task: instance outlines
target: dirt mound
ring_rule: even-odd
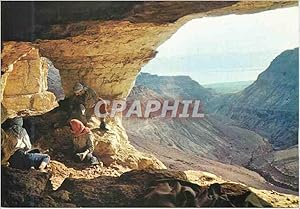
[[[47,202],[47,206],[50,207],[56,206],[54,202],[50,197],[43,195],[44,191],[51,190],[51,188],[49,180],[51,175],[48,173],[42,173],[35,170],[31,170],[27,171],[5,167],[1,167],[1,180],[2,178],[1,187],[1,206],[8,207],[33,206],[38,207],[42,207],[46,206],[40,203],[46,201]]]
[[[268,195],[264,193],[264,199],[261,191],[255,191],[243,185],[229,182],[221,183],[215,183],[209,186],[202,186],[189,182],[187,176],[182,172],[171,170],[135,170],[127,172],[118,177],[110,176],[109,170],[103,170],[102,175],[88,174],[88,178],[82,177],[74,170],[67,169],[60,163],[56,162],[52,162],[50,170],[58,172],[61,171],[66,175],[74,174],[79,176],[67,177],[62,184],[57,190],[53,190],[50,183],[54,178],[55,174],[43,173],[35,170],[23,171],[17,169],[2,167],[2,206],[62,207],[107,207],[160,206],[166,204],[185,205],[194,203],[209,206],[252,206],[257,206],[258,203],[264,206],[272,206],[283,207],[281,206],[295,207],[299,198],[280,194]],[[168,184],[168,188],[173,188],[171,193],[167,196],[168,191],[160,192],[162,184]],[[189,191],[194,195],[182,196]],[[216,196],[212,191],[220,192],[219,196]],[[281,204],[278,201],[280,195],[282,195]],[[157,197],[159,201],[153,200]],[[90,169],[81,172],[82,174]],[[219,197],[226,197],[225,200]],[[215,178],[211,174],[210,178]],[[209,196],[210,192],[214,196]],[[194,202],[189,198],[194,198]],[[271,204],[277,201],[277,204]],[[206,177],[210,176],[206,173]],[[194,177],[197,174],[193,173]],[[254,200],[259,202],[253,202]]]

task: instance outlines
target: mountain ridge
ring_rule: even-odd
[[[297,153],[292,156],[288,159],[282,158],[275,160],[283,154],[273,150],[270,139],[255,129],[245,127],[234,117],[230,117],[217,111],[208,111],[204,118],[200,119],[195,119],[191,118],[183,119],[176,118],[172,120],[162,119],[134,120],[129,118],[123,119],[123,123],[126,128],[130,141],[139,149],[146,151],[155,153],[168,167],[186,168],[196,166],[197,159],[202,162],[204,158],[228,164],[243,166],[259,173],[274,184],[297,191],[298,189],[298,175],[297,171],[298,163]],[[171,97],[187,99],[193,98],[194,99],[203,98],[205,111],[232,104],[237,105],[237,100],[230,99],[235,96],[247,97],[239,92],[235,94],[223,95],[215,95],[210,91],[199,85],[190,85],[194,87],[191,95],[187,88],[181,91],[176,91],[171,94],[165,94],[165,91],[171,89],[172,87],[179,88],[189,82],[195,83],[189,76],[186,81],[180,83],[177,81],[178,77],[163,76],[160,81],[160,76],[142,73],[138,77],[136,84],[132,92],[136,92],[139,88],[139,93],[129,95],[129,99],[148,99],[155,95],[155,99],[163,100]],[[173,152],[178,154],[178,160],[183,161],[180,165],[176,162],[168,158],[165,153],[171,154]],[[257,82],[254,83],[241,92],[252,92],[252,86],[257,86]],[[279,117],[280,121],[276,121],[280,124],[292,119]],[[268,118],[263,123],[272,125],[274,118]],[[280,62],[284,67],[285,59],[289,59],[290,53],[284,53],[286,57]],[[273,88],[263,81],[263,87],[266,85],[268,90]],[[263,93],[259,100],[265,101],[262,97],[269,93],[262,91]],[[294,79],[294,75],[285,80]],[[187,159],[186,156],[195,156],[195,158],[191,157]],[[211,96],[215,97],[211,103]],[[266,73],[261,73],[260,78]],[[282,74],[286,71],[278,71]],[[266,71],[271,70],[270,66]],[[197,90],[199,94],[194,94]],[[272,110],[276,115],[276,110]],[[273,64],[278,62],[274,60]],[[142,77],[146,75],[147,79]],[[277,83],[272,82],[276,86]],[[279,99],[284,97],[279,96]],[[291,130],[284,130],[288,132]]]
[[[298,143],[298,101],[299,83],[298,78],[299,74],[298,69],[299,64],[298,57],[298,48],[291,50],[287,50],[283,52],[274,59],[266,70],[259,75],[257,80],[243,91],[230,95],[217,97],[211,100],[208,110],[215,113],[224,115],[239,122],[240,126],[255,131],[269,139],[275,149],[285,149]]]

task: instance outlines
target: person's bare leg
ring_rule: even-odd
[[[48,172],[46,170],[46,166],[49,164],[50,160],[50,156],[46,154],[40,154],[43,155],[43,160],[40,165],[39,168],[40,171],[43,172]]]

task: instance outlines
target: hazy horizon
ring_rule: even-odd
[[[298,47],[298,7],[291,7],[289,8],[279,9],[252,14],[238,15],[230,15],[215,17],[206,17],[192,20],[184,25],[169,39],[157,48],[158,54],[147,65],[142,68],[142,72],[148,72],[152,74],[163,75],[187,75],[201,84],[207,84],[243,81],[256,80],[257,76],[267,68],[273,59],[285,50]]]

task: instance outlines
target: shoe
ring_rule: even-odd
[[[47,163],[46,162],[42,162],[39,167],[39,171],[42,172],[47,173],[46,169],[45,169],[47,165]]]
[[[92,162],[91,165],[96,166],[94,165],[99,165],[99,162],[97,160],[96,162]]]
[[[47,173],[47,170],[45,169],[39,169],[40,172]]]
[[[85,159],[86,155],[85,153],[77,153],[76,156],[81,160],[79,161],[83,161]]]
[[[101,122],[100,126],[100,130],[107,131],[110,129],[106,128],[106,123],[105,122]]]
[[[99,165],[99,159],[98,161],[97,157],[93,157],[91,160],[91,165]]]

